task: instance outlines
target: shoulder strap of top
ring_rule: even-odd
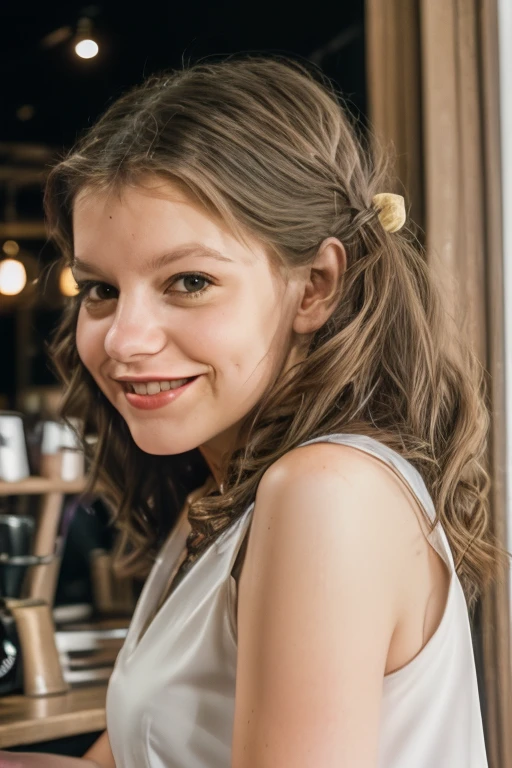
[[[435,519],[435,509],[432,499],[423,479],[415,467],[407,460],[395,451],[383,443],[369,436],[356,434],[331,434],[311,439],[302,443],[298,447],[315,443],[326,442],[342,444],[355,448],[373,456],[387,464],[406,485],[427,517],[432,523]],[[452,570],[456,570],[450,546],[445,532],[438,521],[428,538],[434,548]]]

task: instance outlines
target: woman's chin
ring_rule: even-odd
[[[196,444],[190,441],[171,441],[167,440],[162,442],[158,442],[154,440],[134,440],[134,441],[140,450],[148,454],[157,456],[170,455],[175,455],[184,453],[198,447]]]
[[[145,453],[157,456],[170,455],[175,455],[189,451],[197,447],[197,443],[193,440],[182,437],[172,438],[169,434],[169,430],[165,429],[161,435],[159,429],[144,429],[136,428],[128,422],[127,423],[133,441],[139,449]]]

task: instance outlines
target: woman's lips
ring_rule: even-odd
[[[160,408],[171,403],[196,382],[199,376],[191,379],[185,384],[175,389],[167,390],[151,395],[141,395],[128,391],[124,388],[124,394],[128,402],[132,407],[143,410],[152,410]]]

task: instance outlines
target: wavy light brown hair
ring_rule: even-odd
[[[189,517],[193,528],[189,549],[197,555],[251,503],[262,475],[275,460],[305,440],[330,433],[358,433],[375,437],[407,458],[422,475],[448,537],[467,596],[471,600],[494,570],[495,549],[489,528],[487,503],[488,477],[485,468],[488,415],[482,391],[482,370],[462,338],[448,344],[447,325],[420,245],[409,227],[391,235],[383,229],[372,206],[373,194],[390,190],[385,161],[376,157],[343,106],[335,86],[313,68],[283,57],[246,56],[199,64],[151,77],[118,99],[50,173],[44,197],[49,234],[68,263],[73,253],[72,210],[76,196],[83,189],[118,192],[128,185],[142,186],[149,177],[170,181],[229,227],[244,242],[245,232],[261,240],[273,260],[293,266],[311,263],[324,238],[335,235],[346,247],[348,263],[334,314],[312,339],[305,359],[275,381],[244,424],[245,444],[230,457],[223,494],[210,494],[193,504]],[[152,456],[137,448],[123,419],[105,398],[78,357],[74,338],[80,298],[71,299],[48,351],[65,386],[62,416],[83,416],[99,438],[91,453],[90,488],[100,479],[124,536],[124,569],[144,574],[174,523],[185,493],[203,482],[207,473],[197,450],[177,456]]]

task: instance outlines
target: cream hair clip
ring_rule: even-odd
[[[378,212],[378,217],[381,224],[384,229],[391,233],[399,231],[403,226],[406,220],[405,200],[403,196],[391,193],[379,193],[372,198],[372,205]]]

